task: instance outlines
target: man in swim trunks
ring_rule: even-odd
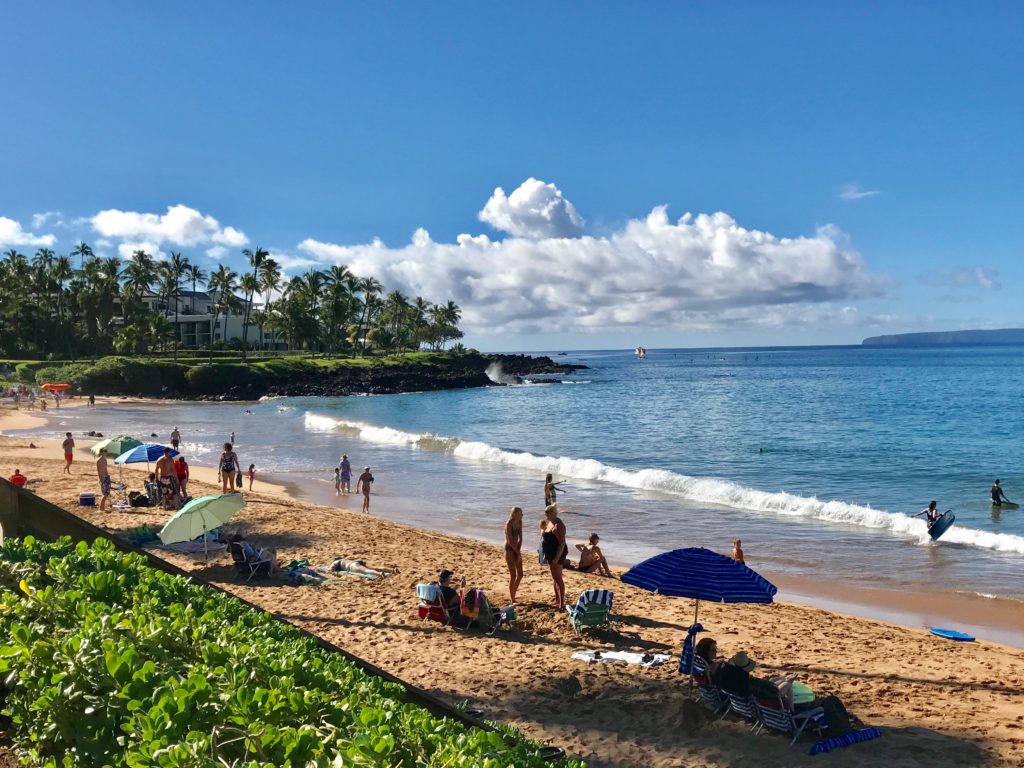
[[[362,511],[368,513],[370,506],[370,498],[371,486],[374,481],[374,477],[370,472],[370,467],[367,466],[357,480],[357,492],[361,491],[364,497],[363,500]]]
[[[96,464],[97,475],[100,483],[101,491],[101,497],[99,507],[100,511],[106,511],[106,505],[111,489],[111,480],[108,469],[107,452],[106,448],[101,448],[99,454]]]
[[[156,462],[155,471],[160,489],[162,505],[164,509],[177,509],[179,499],[178,495],[177,476],[171,456],[171,447],[165,447],[161,458]]]
[[[177,427],[175,427],[170,436],[172,446],[174,450],[178,450],[179,445],[181,436],[179,431]]]
[[[63,451],[66,464],[64,471],[65,474],[70,474],[70,468],[73,461],[73,452],[75,445],[71,432],[66,432],[66,438],[62,444]]]
[[[1009,499],[1005,495],[1001,487],[999,479],[996,479],[991,489],[991,494],[992,504],[996,506],[1001,506],[1004,501],[1009,503]]]

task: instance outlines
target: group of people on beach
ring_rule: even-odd
[[[336,496],[351,494],[351,486],[352,466],[347,454],[343,454],[338,464],[334,469],[334,485],[336,492]],[[370,509],[370,499],[371,487],[375,479],[369,466],[365,466],[363,471],[357,479],[356,492],[363,495],[362,511],[367,514]]]
[[[21,385],[11,387],[5,391],[0,391],[0,397],[12,400],[17,407],[25,406],[27,410],[32,411],[38,406],[39,410],[46,412],[48,404],[48,400],[52,399],[55,407],[59,409],[64,394],[59,391],[52,392],[44,389]]]
[[[569,562],[566,526],[558,515],[557,494],[562,491],[559,483],[554,481],[552,474],[547,474],[544,486],[545,503],[544,516],[540,522],[541,543],[538,552],[539,564],[548,566],[554,589],[554,604],[559,607],[565,606],[565,588],[563,573],[565,567],[574,567],[584,573],[600,573],[605,576],[612,575],[606,559],[599,546],[600,536],[592,532],[587,542],[574,545],[579,553],[579,560],[576,566]],[[517,592],[523,577],[523,509],[516,506],[511,508],[504,527],[504,552],[509,574],[509,592],[511,603],[515,605]]]

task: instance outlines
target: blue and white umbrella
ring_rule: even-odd
[[[689,672],[694,635],[703,629],[697,620],[700,600],[729,603],[772,603],[777,588],[746,565],[704,548],[688,548],[675,550],[657,555],[634,566],[621,577],[622,582],[665,595],[696,599],[694,622],[688,633],[680,661],[680,672]]]
[[[154,461],[160,458],[163,454],[166,446],[153,443],[144,443],[133,448],[121,454],[115,458],[115,463],[120,465],[124,464]],[[173,457],[180,455],[178,451],[171,449],[170,455]]]

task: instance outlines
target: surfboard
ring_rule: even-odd
[[[971,642],[975,641],[975,637],[954,630],[928,627],[928,631],[933,634],[944,638],[962,642]]]
[[[955,521],[955,515],[950,511],[946,511],[928,528],[928,532],[932,540],[938,540]]]
[[[1020,505],[1017,503],[1007,501],[1003,501],[1001,504],[992,503],[992,507],[996,509],[1017,509]]]

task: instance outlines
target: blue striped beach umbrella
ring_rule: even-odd
[[[136,446],[122,453],[115,458],[115,464],[139,463],[144,462],[154,461],[158,459],[162,456],[165,449],[164,445],[152,443],[144,443]],[[174,457],[180,454],[178,451],[172,449],[170,455]]]
[[[686,548],[663,553],[635,565],[621,577],[622,582],[664,595],[696,599],[694,622],[688,633],[680,663],[680,671],[688,673],[694,635],[703,629],[698,623],[699,602],[703,600],[723,603],[772,603],[777,588],[750,568],[728,557],[704,548]]]

